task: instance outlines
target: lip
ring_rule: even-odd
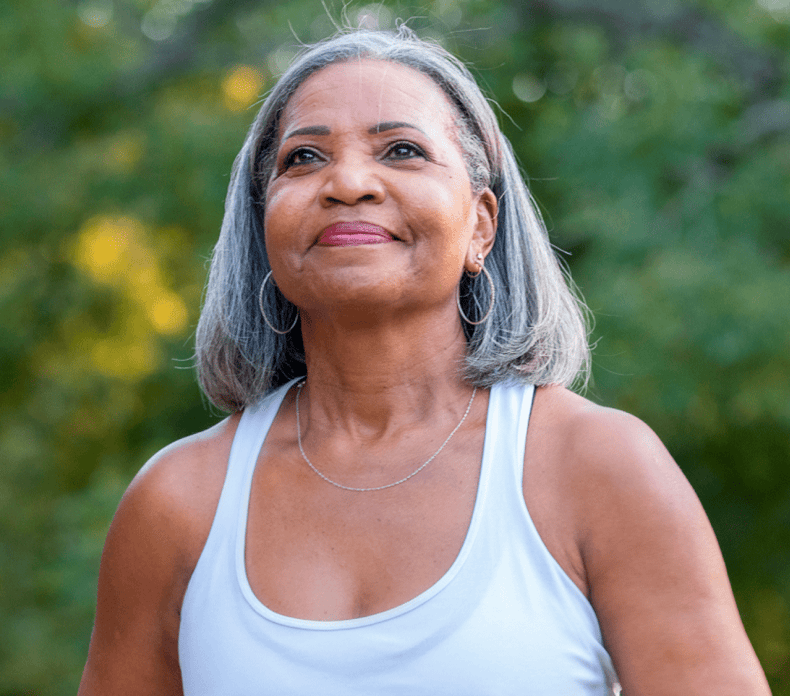
[[[361,221],[353,221],[351,222],[339,222],[331,225],[324,229],[318,239],[317,244],[328,246],[351,246],[387,243],[397,241],[387,230],[375,224]]]

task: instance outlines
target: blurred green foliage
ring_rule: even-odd
[[[189,363],[208,256],[218,231],[230,168],[259,100],[300,44],[328,36],[342,8],[301,0],[284,4],[269,0],[18,0],[0,5],[0,307],[2,311],[0,461],[0,694],[74,694],[88,645],[100,551],[114,508],[135,470],[157,449],[216,420],[199,395]],[[437,38],[473,65],[475,74],[501,108],[503,128],[512,140],[553,235],[596,316],[594,378],[589,397],[637,414],[656,429],[700,494],[721,543],[743,618],[777,696],[790,696],[790,267],[790,0],[536,0],[426,0],[422,4],[347,5],[350,21],[385,28],[404,18],[423,36]]]

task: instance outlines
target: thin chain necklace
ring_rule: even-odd
[[[297,386],[296,398],[295,402],[296,412],[297,442],[302,457],[314,473],[330,484],[344,490],[362,492],[382,490],[402,484],[417,474],[438,456],[465,421],[469,413],[478,388],[475,387],[466,409],[460,421],[434,454],[410,474],[395,482],[375,487],[352,487],[341,484],[331,479],[317,469],[307,456],[302,445],[300,420],[299,397],[305,382],[303,379]]]

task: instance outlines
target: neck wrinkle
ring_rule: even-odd
[[[315,323],[308,318],[303,331],[308,378],[302,394],[301,405],[303,427],[316,429],[322,433],[346,432],[348,436],[365,441],[380,439],[431,420],[438,424],[462,415],[473,389],[463,378],[466,341],[457,313],[453,312],[453,321],[434,317],[434,321],[416,320],[407,327],[383,323],[358,329]]]

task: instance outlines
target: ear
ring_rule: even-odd
[[[479,272],[481,264],[478,253],[485,259],[494,244],[497,227],[498,203],[497,196],[487,187],[477,195],[474,206],[476,217],[475,229],[468,249],[464,265],[466,270],[473,274]]]

